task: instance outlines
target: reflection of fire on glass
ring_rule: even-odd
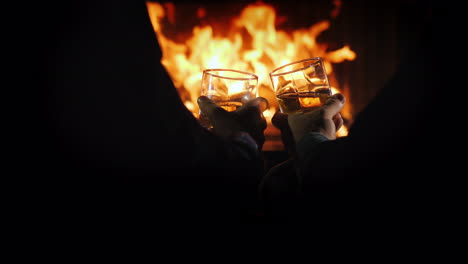
[[[331,88],[328,81],[328,77],[324,68],[323,61],[321,57],[314,57],[289,63],[279,67],[270,72],[270,76],[273,88],[275,91],[281,113],[291,114],[310,111],[322,105],[332,94]]]
[[[304,92],[300,93],[292,92],[285,92],[277,95],[276,97],[278,101],[281,112],[288,114],[293,114],[299,112],[305,112],[310,111],[326,102],[330,95],[330,89],[326,88],[319,88],[312,92]]]
[[[205,69],[202,74],[201,91],[201,95],[207,96],[219,106],[229,112],[234,111],[249,101],[257,97],[257,92],[258,76],[252,73],[240,71],[233,69]],[[200,120],[203,126],[211,127],[207,117],[200,111]]]

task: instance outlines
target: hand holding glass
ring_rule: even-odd
[[[319,57],[315,57],[293,62],[275,69],[269,74],[281,112],[287,114],[292,114],[300,112],[307,112],[323,104],[332,94],[323,60]]]
[[[257,97],[257,92],[258,76],[252,73],[240,71],[232,69],[207,69],[203,71],[201,93],[201,95],[206,96],[227,111],[234,111],[250,100]],[[200,120],[202,124],[209,127],[210,126],[209,122],[204,114],[200,112]]]

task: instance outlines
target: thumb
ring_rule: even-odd
[[[282,129],[288,126],[288,115],[280,112],[281,111],[278,111],[272,116],[271,121],[274,126],[280,129]]]
[[[261,113],[268,109],[269,108],[269,104],[268,100],[262,97],[257,97],[251,100],[250,100],[246,103],[240,108],[240,111],[242,111],[245,109],[249,109],[253,107],[256,108],[258,108],[260,112]]]
[[[322,107],[324,116],[326,118],[332,119],[335,115],[339,113],[343,107],[346,100],[345,96],[344,95],[340,93],[336,93],[329,98]]]
[[[197,102],[201,111],[202,112],[210,118],[212,118],[216,111],[218,111],[225,110],[220,107],[213,101],[207,97],[205,96],[200,96],[197,100]]]

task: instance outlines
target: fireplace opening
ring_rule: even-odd
[[[341,113],[346,123],[336,136],[345,136],[352,125],[354,117],[365,107],[392,76],[411,36],[407,27],[413,25],[418,16],[411,15],[418,10],[417,1],[348,1],[344,0],[316,1],[239,1],[233,2],[215,1],[179,1],[149,0],[147,4],[148,12],[163,53],[162,63],[166,68],[174,83],[184,104],[197,117],[198,111],[196,100],[200,91],[201,74],[204,68],[222,67],[254,72],[259,76],[259,95],[268,99],[272,107],[264,113],[268,123],[264,152],[285,153],[279,131],[271,123],[271,117],[279,108],[273,94],[268,74],[272,69],[291,61],[318,56],[324,57],[333,92],[342,92],[347,98],[347,104]]]

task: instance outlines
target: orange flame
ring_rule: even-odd
[[[270,109],[264,112],[270,128],[265,133],[271,132],[271,117],[279,108],[273,92],[269,78],[269,72],[276,67],[293,61],[310,57],[324,57],[326,67],[332,86],[333,93],[340,92],[333,74],[332,64],[355,59],[356,55],[348,45],[334,51],[327,51],[326,45],[320,44],[316,40],[319,35],[330,27],[330,21],[321,21],[307,28],[302,28],[289,32],[275,29],[276,12],[272,6],[260,2],[247,5],[230,25],[226,25],[226,32],[230,32],[229,36],[219,37],[220,32],[214,32],[211,25],[193,27],[192,34],[184,43],[178,43],[163,34],[161,20],[166,17],[170,20],[174,20],[175,5],[168,3],[163,5],[157,2],[147,1],[148,13],[162,50],[162,58],[161,62],[167,70],[185,105],[194,115],[198,117],[198,107],[196,100],[200,93],[202,71],[207,68],[233,68],[239,70],[252,72],[259,76],[259,96],[265,97],[270,103]],[[351,119],[351,105],[348,99],[346,107],[341,114],[346,118]],[[201,18],[208,15],[203,8],[198,8],[197,17]],[[337,136],[347,136],[347,129],[344,125],[338,132]],[[335,8],[331,17],[337,16],[339,10]],[[334,0],[339,4],[339,0]]]

